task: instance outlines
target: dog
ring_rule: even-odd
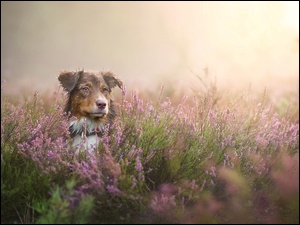
[[[67,100],[64,111],[69,114],[69,118],[76,118],[70,122],[69,130],[72,140],[72,146],[77,148],[77,150],[83,147],[89,150],[95,149],[98,145],[99,137],[104,131],[105,124],[111,124],[116,116],[116,115],[111,94],[112,90],[117,86],[122,90],[123,83],[115,74],[110,71],[91,72],[89,71],[79,70],[81,71],[62,71],[58,77],[58,79],[61,85],[68,94]]]

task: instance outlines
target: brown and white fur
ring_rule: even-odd
[[[117,86],[121,88],[123,83],[116,75],[109,71],[91,72],[81,70],[79,71],[65,71],[61,72],[58,78],[64,90],[68,92],[68,97],[65,109],[66,112],[70,113],[70,118],[77,118],[71,121],[69,130],[73,139],[73,146],[83,146],[87,149],[92,149],[98,146],[98,136],[103,133],[105,124],[111,123],[115,117],[115,112],[112,99],[111,98],[111,90]]]

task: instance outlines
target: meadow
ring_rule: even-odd
[[[292,223],[299,224],[299,135],[298,104],[274,105],[270,100],[270,93],[263,88],[255,97],[246,91],[235,95],[220,92],[214,83],[210,83],[200,92],[192,96],[172,96],[163,86],[157,94],[138,93],[124,89],[120,97],[114,102],[119,116],[115,123],[106,127],[100,146],[93,152],[81,152],[77,155],[70,145],[71,140],[68,133],[68,120],[63,111],[65,97],[63,91],[56,91],[50,96],[29,93],[23,100],[6,94],[4,83],[1,92],[1,223],[51,223],[55,224],[82,223],[221,223],[225,224],[240,223]]]

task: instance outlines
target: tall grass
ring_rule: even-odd
[[[171,98],[161,96],[157,99],[140,98],[136,92],[127,93],[123,90],[122,99],[115,103],[119,116],[114,124],[106,127],[98,148],[93,152],[83,152],[76,154],[70,143],[68,132],[68,122],[62,108],[61,95],[57,93],[50,104],[35,94],[23,104],[17,104],[8,96],[2,97],[1,101],[1,222],[12,223],[299,223],[299,123],[289,117],[295,112],[288,112],[279,116],[274,108],[267,100],[267,91],[263,92],[260,98],[253,101],[242,95],[235,98],[222,97],[222,104],[216,87],[212,84],[205,92],[192,98],[183,97],[179,104],[173,104]]]

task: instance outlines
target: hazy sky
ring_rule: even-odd
[[[24,87],[39,90],[50,90],[58,85],[57,77],[60,71],[81,69],[90,70],[111,70],[121,77],[128,88],[142,91],[143,89],[158,90],[161,84],[178,89],[194,87],[198,85],[194,73],[203,76],[203,68],[208,68],[212,77],[216,77],[218,84],[229,89],[251,85],[272,86],[287,84],[290,89],[297,92],[299,85],[299,2],[151,2],[55,2],[9,2],[1,1],[1,80],[6,80],[7,87],[12,91],[17,91]]]

